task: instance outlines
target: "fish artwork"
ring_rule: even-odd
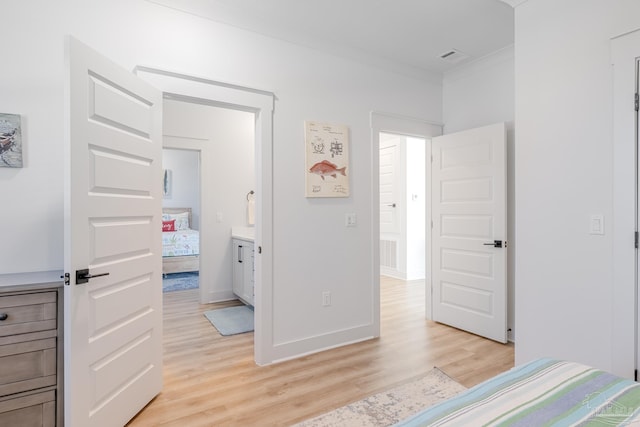
[[[324,160],[313,165],[309,170],[310,173],[316,174],[320,176],[324,180],[326,176],[330,176],[336,179],[338,173],[343,174],[341,175],[346,176],[346,166],[339,168],[334,164],[327,160]]]

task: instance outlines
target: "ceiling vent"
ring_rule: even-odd
[[[456,63],[468,58],[470,56],[466,54],[455,49],[452,49],[445,52],[440,55],[440,59],[452,63]]]

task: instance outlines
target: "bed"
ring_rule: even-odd
[[[174,273],[199,271],[199,231],[192,229],[192,213],[191,208],[163,208],[163,230],[162,234],[163,260],[163,275]]]
[[[404,427],[425,426],[536,426],[549,425],[566,426],[583,425],[587,426],[640,425],[640,384],[581,364],[551,359],[539,359],[506,372],[482,383],[453,398],[428,408],[395,425]]]

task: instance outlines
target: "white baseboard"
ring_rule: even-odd
[[[208,292],[204,299],[205,303],[212,303],[229,301],[234,300],[239,298],[231,291],[215,291],[213,292]]]
[[[272,359],[271,363],[277,363],[328,350],[339,347],[371,339],[376,338],[373,325],[365,325],[300,340],[277,344],[271,350]]]

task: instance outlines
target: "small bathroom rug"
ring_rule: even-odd
[[[204,313],[204,315],[220,333],[221,335],[225,336],[238,334],[254,331],[254,312],[252,307],[244,305],[211,310]]]

